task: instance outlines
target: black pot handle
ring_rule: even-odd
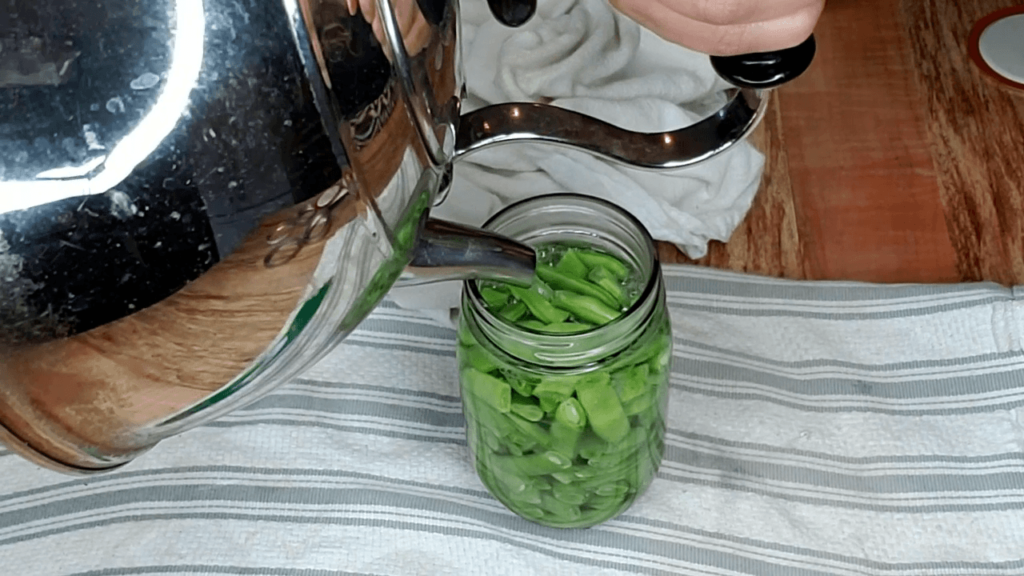
[[[526,23],[535,14],[537,5],[536,0],[488,0],[488,4],[493,16],[500,22],[505,25],[511,27],[518,27]]]
[[[790,81],[802,74],[810,66],[816,51],[816,43],[813,35],[802,43],[792,48],[776,51],[724,57],[715,55],[710,58],[712,66],[723,79],[740,88],[766,89],[773,88]],[[496,3],[501,0],[489,0]]]

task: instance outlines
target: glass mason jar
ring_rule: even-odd
[[[512,205],[493,217],[484,227],[537,248],[539,267],[553,254],[570,247],[608,254],[630,269],[632,297],[626,301],[619,316],[607,323],[560,334],[505,319],[503,311],[490,310],[484,296],[489,287],[473,280],[464,283],[458,333],[457,357],[468,442],[476,472],[493,496],[518,515],[546,526],[565,528],[590,527],[623,513],[648,487],[660,465],[663,454],[672,342],[661,269],[654,243],[641,222],[608,202],[580,195],[558,194],[535,198]]]

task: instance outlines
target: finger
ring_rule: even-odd
[[[379,18],[372,21],[371,26],[374,35],[384,49],[384,53],[389,56],[390,50],[383,28],[383,24]]]
[[[357,12],[359,7],[358,0],[346,0],[347,9],[350,16],[354,16]]]
[[[612,0],[614,6],[628,16],[666,40],[706,54],[725,56],[785,49],[798,45],[811,35],[820,13],[820,7],[812,6],[798,13],[767,21],[734,25],[715,25],[695,20],[679,14],[670,8],[656,2],[637,2],[619,7],[618,3],[624,0]]]
[[[680,15],[695,21],[718,26],[725,26],[773,21],[814,9],[820,13],[826,0],[661,0],[664,6]],[[626,3],[638,4],[649,0],[622,0]]]
[[[359,8],[364,18],[367,22],[372,24],[375,20],[377,15],[376,12],[376,4],[374,0],[358,0]]]
[[[417,20],[423,18],[418,4],[415,0],[397,0],[395,7],[395,15],[399,28],[404,34],[409,32]]]
[[[414,21],[403,35],[405,45],[407,51],[410,56],[416,56],[429,42],[433,31],[427,21],[423,18],[419,18]]]

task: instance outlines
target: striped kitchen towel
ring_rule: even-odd
[[[1018,291],[987,284],[925,286],[790,282],[680,266],[665,267],[676,341],[665,464],[649,490],[624,516],[588,530],[549,530],[516,517],[489,496],[470,468],[457,389],[453,331],[387,302],[323,362],[250,407],[165,442],[118,472],[80,480],[44,471],[5,451],[0,456],[0,571],[4,576],[233,575],[330,576],[337,575],[782,575],[1024,575],[1024,313]]]

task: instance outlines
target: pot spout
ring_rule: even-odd
[[[508,282],[528,287],[533,279],[536,260],[535,251],[530,246],[484,230],[435,219],[427,219],[418,237],[413,260],[405,269],[394,286],[401,287],[418,285],[453,280],[480,279]]]

